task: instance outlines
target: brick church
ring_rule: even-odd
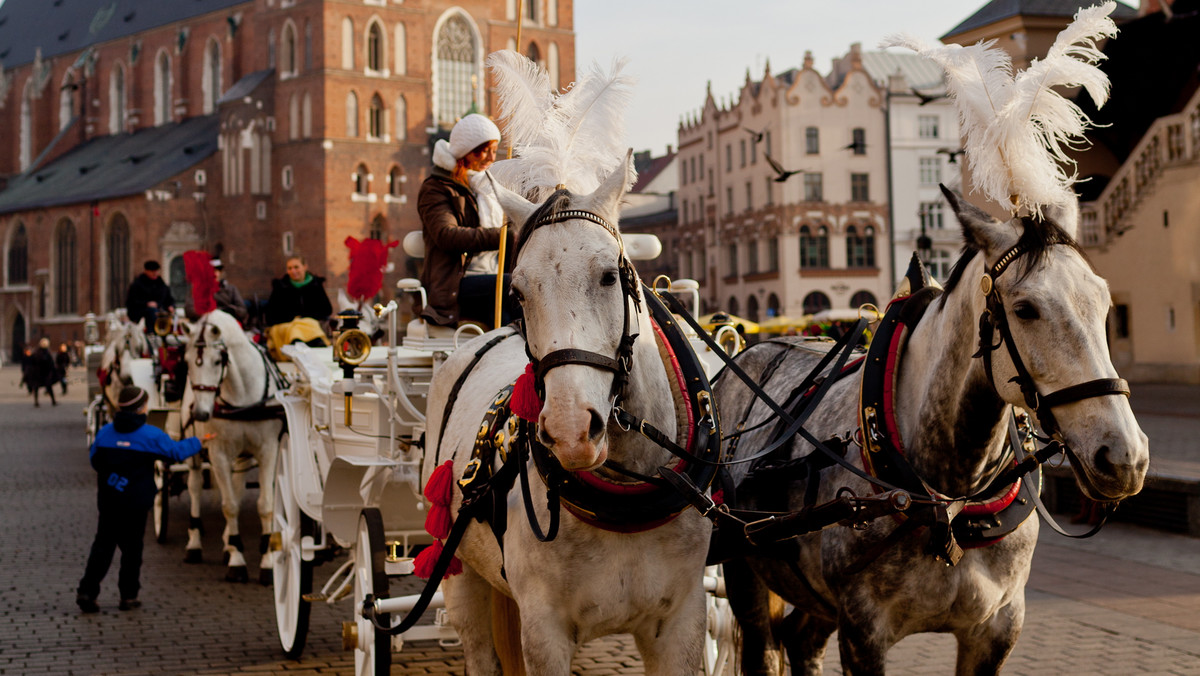
[[[415,207],[417,190],[429,171],[431,143],[467,111],[496,111],[484,62],[488,52],[506,48],[520,50],[543,65],[560,87],[575,79],[573,0],[197,0],[6,0],[0,7],[0,241],[4,247],[0,283],[0,349],[6,357],[45,335],[55,342],[82,339],[84,316],[123,307],[126,290],[146,259],[158,260],[181,306],[186,295],[182,253],[199,248],[223,259],[227,276],[248,299],[265,300],[288,255],[304,255],[313,273],[324,277],[331,300],[345,286],[348,257],[345,237],[397,240],[420,227]],[[398,277],[415,275],[418,262],[394,252],[383,294]]]

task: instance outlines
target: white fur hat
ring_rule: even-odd
[[[457,122],[450,133],[449,142],[449,149],[455,160],[460,159],[479,146],[489,141],[499,141],[501,137],[498,127],[486,116],[479,114],[469,114]]]

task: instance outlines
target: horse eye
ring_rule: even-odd
[[[1014,313],[1019,319],[1026,320],[1035,320],[1040,318],[1040,315],[1037,309],[1033,304],[1026,301],[1020,301],[1013,306]]]
[[[518,289],[512,286],[510,292],[514,299],[519,303],[523,304],[525,301],[525,297],[523,293]]]
[[[610,270],[603,273],[600,282],[602,286],[611,286],[617,283],[618,277],[617,272]]]

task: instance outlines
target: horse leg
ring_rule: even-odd
[[[743,673],[749,676],[772,676],[783,673],[783,657],[781,648],[773,635],[773,625],[776,620],[776,613],[782,613],[782,600],[771,593],[761,578],[753,572],[744,559],[735,559],[723,563],[725,583],[730,607],[742,631],[741,658]]]
[[[795,609],[786,619],[779,629],[778,634],[785,645],[790,664],[792,674],[801,674],[805,676],[820,676],[823,672],[823,665],[829,637],[836,629],[836,625],[820,617],[805,613],[800,609]]]
[[[185,563],[202,563],[202,531],[201,510],[203,491],[203,473],[199,454],[188,459],[187,489],[190,503],[190,514],[188,532],[188,539],[185,558]]]
[[[670,617],[655,624],[650,631],[637,633],[634,638],[643,659],[645,672],[648,676],[691,676],[700,671],[707,617],[704,593],[701,589],[697,589],[680,601],[680,607]]]
[[[212,443],[210,461],[214,478],[221,496],[222,511],[227,523],[223,534],[224,554],[228,565],[225,580],[232,582],[246,582],[248,578],[238,523],[240,510],[239,499],[242,491],[236,488],[237,481],[233,478],[231,440],[221,438],[221,432]]]
[[[265,586],[271,585],[273,581],[273,565],[274,555],[270,553],[269,546],[270,535],[274,527],[273,512],[275,469],[278,446],[278,430],[273,426],[270,434],[265,434],[266,438],[260,440],[257,454],[258,464],[259,494],[257,504],[261,525],[260,548],[260,572],[259,583]]]
[[[882,625],[883,620],[852,621],[845,613],[845,600],[843,600],[843,611],[838,624],[838,643],[843,673],[849,676],[862,676],[885,673],[886,655],[893,642]]]
[[[1025,606],[1024,593],[1022,589],[1010,604],[1002,608],[986,622],[955,634],[958,644],[956,675],[961,676],[983,674],[998,674],[1015,645],[1023,626]]]
[[[441,583],[448,615],[462,642],[467,674],[474,676],[500,676],[502,672],[499,659],[493,646],[491,585],[468,565],[464,563],[462,574],[448,578]]]
[[[574,637],[568,634],[568,629],[554,604],[553,596],[546,595],[542,601],[535,599],[522,610],[521,621],[521,646],[525,659],[525,673],[552,676],[568,676],[571,672],[571,660],[578,646]],[[695,646],[698,651],[702,643],[702,636],[696,635]],[[530,605],[537,614],[530,616]]]

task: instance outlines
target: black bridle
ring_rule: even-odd
[[[994,379],[991,355],[1003,343],[1018,374],[1008,382],[1016,382],[1021,390],[1027,408],[1036,415],[1040,427],[1045,434],[1062,442],[1060,428],[1051,409],[1065,404],[1090,398],[1113,395],[1130,396],[1128,382],[1120,378],[1099,378],[1063,388],[1047,394],[1041,394],[1020,355],[1012,335],[1002,298],[995,282],[1011,265],[1015,260],[1029,250],[1019,242],[1004,253],[993,266],[985,266],[985,272],[981,280],[981,289],[985,296],[986,306],[979,319],[979,349],[973,356],[982,358],[990,385],[998,392]],[[1001,343],[994,343],[994,334],[1000,332]],[[1062,243],[1053,241],[1050,246]]]
[[[544,377],[551,369],[568,364],[580,364],[613,372],[614,378],[610,392],[610,398],[617,402],[626,385],[632,368],[633,346],[639,334],[631,332],[631,301],[635,312],[641,312],[641,299],[636,273],[625,251],[623,240],[617,228],[601,216],[587,210],[554,210],[553,206],[570,193],[559,189],[542,206],[529,217],[523,230],[522,241],[526,241],[533,231],[543,226],[575,220],[582,220],[601,226],[617,241],[619,247],[618,258],[618,269],[622,293],[623,315],[622,337],[613,356],[576,348],[566,348],[553,351],[539,359],[533,355],[526,338],[526,352],[533,366],[535,392],[544,400]]]
[[[213,417],[228,418],[241,416],[258,410],[271,403],[271,387],[273,383],[278,390],[284,390],[291,385],[268,357],[266,351],[256,344],[252,343],[263,362],[264,380],[263,392],[258,401],[246,406],[234,406],[223,400],[220,395],[221,386],[225,379],[230,362],[229,350],[224,340],[214,341],[214,347],[217,351],[221,370],[215,384],[201,384],[195,382],[194,375],[189,378],[191,389],[200,392],[215,392]],[[192,344],[196,349],[195,366],[204,365],[204,349],[210,345],[204,338],[207,319],[202,319],[197,334],[197,338]]]

